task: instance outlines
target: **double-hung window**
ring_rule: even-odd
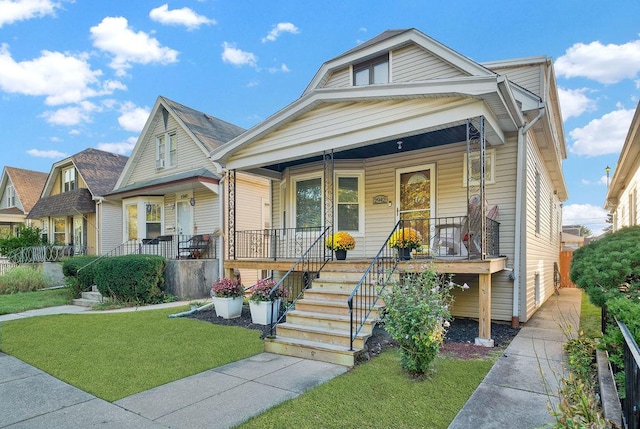
[[[467,186],[467,177],[469,174],[469,183],[473,185],[479,185],[481,174],[481,161],[479,152],[475,152],[464,155],[463,176],[463,186]],[[489,149],[485,151],[485,184],[491,184],[495,183],[495,149]]]
[[[336,224],[337,230],[343,231],[358,232],[362,231],[363,209],[363,180],[362,173],[358,172],[338,172],[336,175]]]
[[[77,189],[76,172],[74,167],[63,169],[62,174],[62,192],[68,192]]]
[[[162,234],[162,203],[147,202],[146,205],[146,238],[156,238]]]
[[[305,228],[318,227],[322,225],[322,179],[318,177],[301,178],[294,179],[295,228]]]
[[[174,166],[176,165],[176,157],[177,149],[176,132],[165,133],[156,137],[156,168],[161,169]]]
[[[7,199],[6,204],[7,202],[7,207],[15,207],[15,188],[11,185],[7,185],[6,190],[7,195]]]
[[[353,66],[353,85],[356,86],[389,83],[389,56],[386,54]]]

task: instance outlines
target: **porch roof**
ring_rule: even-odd
[[[220,179],[219,176],[205,168],[189,171],[136,183],[120,188],[116,191],[105,195],[109,199],[120,199],[143,194],[148,195],[163,195],[167,193],[179,192],[193,189],[194,185],[204,186],[210,190],[217,193],[217,185]]]
[[[28,219],[38,219],[46,217],[61,216],[67,216],[79,214],[91,213],[95,212],[95,204],[91,193],[88,189],[82,188],[75,190],[41,198],[35,205],[27,216]]]

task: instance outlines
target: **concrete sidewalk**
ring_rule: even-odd
[[[568,340],[567,333],[574,339],[578,335],[581,301],[581,289],[561,289],[559,296],[553,296],[547,300],[529,321],[525,324],[451,423],[448,429],[488,429],[517,428],[526,429],[543,427],[545,423],[555,422],[547,409],[550,402],[555,407],[558,402],[557,392],[560,378],[567,373],[564,368],[565,356],[562,346]]]
[[[27,428],[34,429],[74,428],[98,426],[108,428],[225,428],[232,427],[284,401],[299,395],[307,389],[323,383],[347,371],[347,367],[310,360],[264,353],[189,377],[110,403],[67,384],[13,357],[0,353],[0,428]]]

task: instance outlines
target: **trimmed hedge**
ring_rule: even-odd
[[[88,255],[84,256],[77,256],[68,259],[63,262],[62,266],[63,276],[70,278],[75,278],[76,287],[81,291],[86,289],[95,284],[95,269],[99,262],[93,262],[100,257],[96,256],[91,256]],[[79,273],[77,271],[81,269]]]
[[[162,302],[164,295],[164,280],[163,273],[166,267],[165,258],[153,255],[125,255],[127,256],[108,257],[96,263],[95,272],[95,282],[99,291],[103,296],[112,298],[116,300],[143,303],[153,303]]]

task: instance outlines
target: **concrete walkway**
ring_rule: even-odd
[[[557,392],[560,378],[567,373],[564,368],[565,358],[562,346],[568,340],[567,335],[573,338],[577,337],[579,324],[581,301],[581,289],[561,289],[559,296],[553,296],[547,300],[535,314],[522,328],[457,415],[448,429],[488,429],[517,428],[521,429],[540,428],[555,421],[547,409],[550,402],[555,407],[558,402]]]
[[[282,402],[294,397],[347,371],[344,366],[286,356],[264,353],[163,385],[111,403],[95,397],[11,356],[0,353],[0,428],[74,428],[98,426],[108,428],[230,428]],[[0,322],[41,315],[95,313],[82,307],[61,306],[0,317]],[[110,312],[139,311],[185,305],[185,302],[116,310]]]

